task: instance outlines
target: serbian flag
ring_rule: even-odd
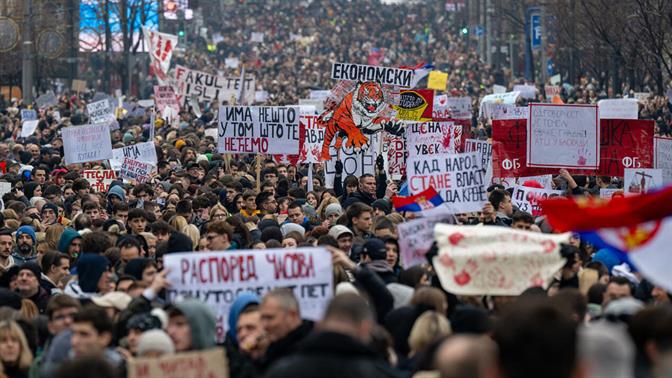
[[[629,261],[651,282],[672,292],[672,275],[669,270],[672,265],[672,254],[668,251],[672,243],[672,186],[665,189],[636,196],[612,198],[612,200],[599,202],[582,199],[556,199],[544,201],[541,205],[551,225],[558,231],[569,230],[578,231],[582,239],[600,248],[610,248],[625,254]]]
[[[440,195],[436,191],[433,187],[429,187],[429,188],[415,195],[405,197],[393,196],[392,201],[396,211],[401,212],[403,211],[418,212],[434,208],[440,206],[444,202]]]
[[[424,78],[429,75],[429,74],[434,68],[434,66],[430,64],[425,64],[424,62],[418,64],[415,66],[400,66],[401,69],[408,69],[413,71],[413,76],[411,82],[410,88],[415,88],[420,81]]]

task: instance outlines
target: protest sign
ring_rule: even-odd
[[[76,92],[82,92],[86,91],[86,85],[87,87],[86,81],[77,79],[73,79],[75,80],[72,80],[72,90]]]
[[[87,180],[90,186],[95,192],[104,193],[108,191],[111,184],[117,178],[114,170],[108,169],[110,170],[88,170],[80,171],[80,175]]]
[[[668,138],[654,137],[655,151],[655,160],[653,168],[662,169],[663,183],[666,185],[672,183],[672,139]]]
[[[252,32],[251,35],[250,41],[252,42],[263,43],[264,41],[264,32]]]
[[[33,109],[21,109],[20,114],[22,122],[23,121],[36,120],[38,119],[37,114],[37,112]]]
[[[478,140],[474,139],[465,139],[464,153],[475,152],[480,155],[482,163],[482,169],[484,173],[484,181],[486,186],[490,185],[493,176],[492,163],[492,144],[487,141]]]
[[[559,96],[561,92],[561,88],[562,87],[553,85],[554,86],[549,85],[545,85],[547,86],[544,86],[545,95],[547,99],[550,99],[555,96]]]
[[[112,158],[112,147],[109,129],[108,125],[102,124],[92,124],[90,125],[73,126],[62,129],[62,133],[64,154],[66,164],[71,164],[108,159]]]
[[[461,146],[462,132],[462,128],[451,122],[439,122],[429,121],[431,122],[411,123],[407,125],[406,132],[408,154],[409,158],[423,155],[442,154],[449,154],[457,152],[457,146]]]
[[[520,96],[520,92],[514,91],[515,92],[495,93],[484,96],[479,105],[479,110],[480,116],[486,116],[484,115],[486,104],[498,104],[515,105],[517,100]]]
[[[428,79],[428,83],[427,87],[430,89],[444,91],[446,90],[446,87],[448,78],[448,74],[443,72],[434,70],[429,73]]]
[[[434,241],[434,226],[439,223],[455,224],[455,220],[454,216],[448,213],[444,213],[415,219],[401,223],[397,227],[400,259],[403,267],[407,269],[413,266],[427,263],[426,255]]]
[[[634,99],[606,99],[598,101],[599,115],[600,119],[638,119],[638,101]]]
[[[299,99],[298,103],[302,110],[301,109],[302,114],[311,114],[318,115],[324,112],[324,100],[314,99]]]
[[[552,85],[556,85],[556,86],[561,84],[562,79],[560,74],[556,74],[556,75],[550,77],[550,81]]]
[[[490,110],[486,116],[495,119],[522,119],[527,120],[529,117],[529,109],[527,106],[523,107],[519,107],[511,105],[503,104],[488,104],[493,105]]]
[[[241,89],[241,77],[224,77],[210,74],[205,72],[190,69],[179,65],[175,67],[174,75],[176,83],[176,93],[181,97],[180,102],[188,98],[193,94],[197,95],[199,101],[206,102],[211,102],[215,99],[221,101],[228,101],[233,97],[237,98]],[[253,104],[255,95],[255,79],[251,77],[245,77],[243,85],[243,103]]]
[[[147,141],[149,142],[138,143],[120,148],[114,149],[112,150],[113,157],[110,161],[111,168],[115,170],[119,170],[125,158],[129,158],[135,160],[155,165],[158,163],[158,160],[155,146],[153,141]]]
[[[652,94],[648,92],[635,92],[633,96],[633,98],[637,100],[638,102],[642,103],[649,99],[650,98]]]
[[[418,89],[413,90],[404,90],[400,92],[400,99],[399,104],[392,107],[397,111],[396,118],[401,120],[418,121],[427,121],[432,119],[432,113],[434,98],[434,90]]]
[[[519,185],[515,185],[511,199],[514,206],[517,206],[520,211],[524,211],[529,213],[536,217],[542,215],[542,210],[540,206],[540,201],[555,197],[562,196],[563,191],[555,190],[550,190],[543,188],[535,188]]]
[[[410,191],[415,194],[432,187],[438,192],[445,201],[444,206],[453,213],[461,213],[481,210],[484,203],[487,202],[486,187],[480,154],[476,153],[464,153],[462,154],[444,154],[409,157],[407,164],[408,183]]]
[[[266,91],[255,91],[255,98],[254,103],[263,103],[267,101],[269,96],[268,92]]]
[[[138,101],[138,105],[143,108],[149,108],[155,106],[155,101],[151,99],[144,99]]]
[[[102,100],[98,101],[87,104],[87,111],[89,115],[91,123],[98,124],[104,124],[108,125],[112,122],[116,120],[109,102],[107,98]]]
[[[493,87],[493,93],[495,94],[499,94],[506,93],[507,89],[505,86],[494,84]]]
[[[216,128],[207,128],[209,129],[205,129],[204,132],[205,136],[209,136],[213,138],[216,142],[218,138],[218,129]]]
[[[435,97],[432,115],[434,120],[451,118],[460,119],[471,119],[472,115],[471,97],[449,97],[446,95],[440,95]]]
[[[324,127],[317,122],[317,115],[301,115],[300,118],[301,126],[303,126],[305,130],[305,136],[303,139],[299,155],[299,162],[304,163],[317,163],[320,159],[321,149],[324,138]]]
[[[566,105],[530,104],[530,109],[528,129],[527,165],[531,167],[561,168],[598,169],[600,160],[600,130],[597,113],[597,107],[590,105]]]
[[[382,153],[385,158],[386,171],[392,180],[399,180],[406,175],[406,162],[408,155],[406,143],[406,138],[403,136],[394,136],[384,132],[382,147]]]
[[[612,199],[615,193],[616,194],[623,194],[623,189],[613,188],[600,188],[600,198],[605,199]]]
[[[27,120],[22,122],[21,134],[20,135],[22,138],[26,138],[30,136],[34,133],[37,128],[39,121],[40,120]]]
[[[624,177],[623,186],[625,194],[642,194],[654,189],[664,187],[662,169],[652,169],[630,168],[624,169]]]
[[[325,163],[325,186],[329,188],[334,188],[335,172],[335,165],[337,160],[341,161],[343,165],[343,170],[341,180],[344,181],[347,176],[352,175],[359,177],[364,174],[375,174],[375,168],[376,152],[371,149],[362,150],[355,152],[353,148],[347,148],[342,146],[339,152],[337,152],[334,145],[329,146],[331,159],[323,162]],[[377,146],[377,139],[378,135],[374,135],[372,146]]]
[[[546,173],[546,170],[539,168],[531,168],[527,166],[527,119],[500,120],[494,119],[492,123],[493,173],[494,177],[498,177],[502,178],[541,175]]]
[[[234,69],[238,68],[240,62],[238,58],[233,57],[231,58],[225,58],[225,66],[228,68]]]
[[[172,303],[178,295],[194,298],[209,305],[216,314],[217,324],[217,340],[223,341],[228,327],[228,316],[231,305],[240,293],[252,292],[262,296],[268,291],[274,288],[286,287],[292,289],[299,303],[302,318],[313,320],[320,320],[333,293],[332,258],[331,254],[322,248],[302,248],[294,249],[241,250],[194,253],[190,252],[164,255],[164,266],[169,272],[167,278],[172,287],[166,291],[166,299]]]
[[[536,99],[537,92],[537,88],[533,85],[514,85],[513,90],[515,92],[520,92],[520,97],[524,98],[525,99],[532,100]]]
[[[178,354],[167,354],[160,357],[142,358],[133,358],[128,360],[128,378],[229,378],[229,368],[225,350],[222,348],[212,348],[207,350],[186,352],[181,352]]]
[[[282,107],[269,107],[259,106],[245,107],[238,106],[234,107],[220,107],[219,111],[218,134],[218,152],[244,153],[299,154],[300,129],[299,124],[299,108],[294,106]]]
[[[334,63],[331,72],[331,78],[335,80],[342,80],[360,82],[376,82],[382,85],[386,85],[397,86],[401,88],[410,88],[413,75],[413,71],[409,69],[394,68],[344,63]]]
[[[330,95],[331,91],[329,90],[310,90],[309,93],[308,99],[315,100],[325,100]]]
[[[36,98],[35,101],[36,104],[39,109],[45,109],[47,108],[58,104],[58,99],[57,97],[52,90],[50,90]]]
[[[165,108],[169,107],[175,110],[175,113],[179,112],[180,108],[180,105],[176,95],[172,87],[170,86],[154,86],[155,106],[159,113],[163,113]]]
[[[554,274],[565,264],[565,260],[559,253],[561,243],[568,242],[570,234],[547,234],[517,230],[506,227],[485,227],[461,226],[438,224],[435,228],[435,239],[439,248],[439,254],[433,258],[433,265],[443,288],[449,292],[459,295],[519,295],[526,289],[532,286],[546,287],[551,281]]]
[[[151,178],[151,172],[154,166],[148,163],[135,160],[127,157],[124,160],[120,168],[120,172],[119,177],[123,179],[127,179],[136,183],[143,183],[148,182]]]

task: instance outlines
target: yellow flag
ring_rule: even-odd
[[[440,71],[430,71],[428,79],[428,88],[431,89],[444,91],[446,89],[448,74]]]

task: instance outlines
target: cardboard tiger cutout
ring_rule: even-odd
[[[346,139],[345,147],[352,148],[356,150],[365,149],[369,146],[369,135],[385,130],[395,135],[400,135],[402,131],[401,123],[391,120],[392,108],[386,96],[384,89],[379,83],[371,82],[360,82],[338,102],[332,98],[327,100],[326,106],[327,110],[319,117],[317,122],[325,128],[324,139],[321,154],[322,160],[331,160],[329,148],[333,140],[337,150],[341,148],[344,139]]]

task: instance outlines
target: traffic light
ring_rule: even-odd
[[[464,35],[468,35],[469,31],[468,27],[463,27],[461,30],[462,34]]]
[[[184,37],[185,33],[185,31],[181,29],[178,32],[178,36],[180,37]]]

